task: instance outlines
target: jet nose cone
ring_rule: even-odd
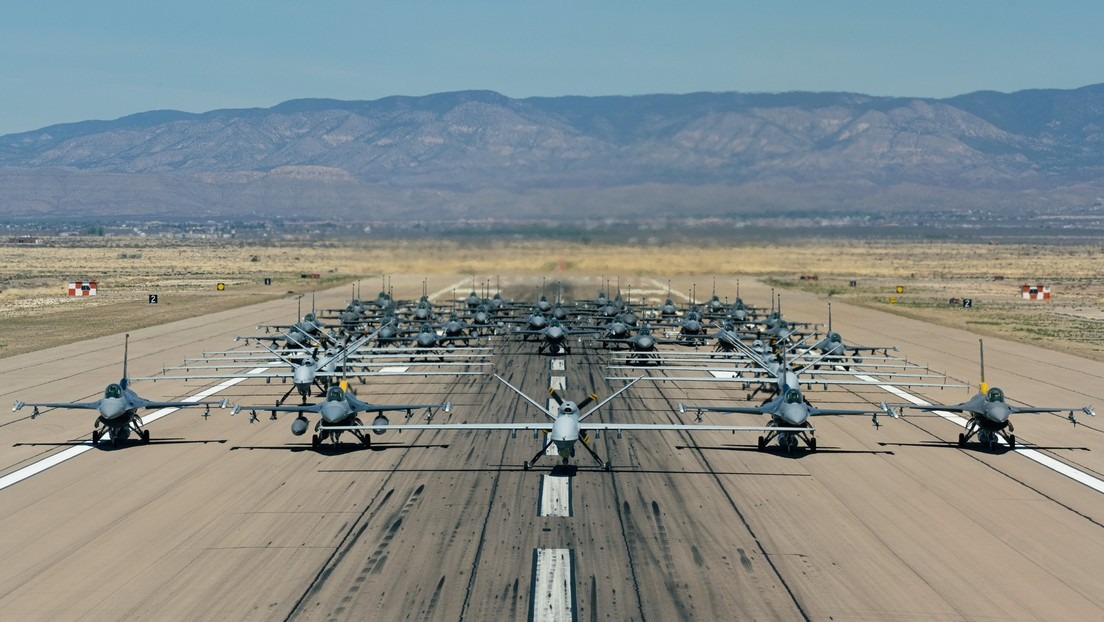
[[[799,404],[784,404],[782,410],[781,415],[785,423],[790,426],[800,426],[804,425],[807,419],[808,415],[807,411],[803,405]]]
[[[343,422],[348,417],[348,412],[344,405],[336,402],[332,403],[327,402],[322,404],[320,411],[320,415],[324,422],[333,425]]]
[[[105,398],[100,403],[98,410],[103,419],[108,420],[117,418],[123,414],[126,410],[126,406],[123,400],[112,398]]]
[[[994,403],[989,405],[987,410],[987,414],[991,420],[1002,423],[1008,420],[1011,413],[1010,407],[1004,403]]]

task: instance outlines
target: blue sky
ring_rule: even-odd
[[[775,92],[798,90],[859,92],[876,95],[944,97],[980,90],[1014,91],[1029,88],[1074,88],[1104,81],[1104,1],[971,0],[904,2],[870,0],[645,2],[633,1],[486,2],[481,0],[384,2],[331,0],[246,2],[194,0],[176,4],[144,1],[46,2],[6,3],[0,13],[0,135],[88,119],[109,119],[157,108],[200,112],[221,108],[266,107],[294,98],[371,99],[469,89],[491,89],[512,97],[571,95],[619,95],[708,91]]]

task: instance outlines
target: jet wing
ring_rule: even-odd
[[[1091,416],[1095,416],[1095,411],[1091,406],[1071,408],[1069,407],[1062,408],[1048,407],[1024,407],[1010,406],[1012,414],[1033,414],[1048,413],[1079,410],[1082,412]]]
[[[320,413],[321,402],[316,404],[306,405],[280,406],[271,405],[261,406],[234,405],[231,414],[236,414],[243,410],[258,411],[298,413]]]
[[[451,412],[451,402],[446,402],[442,404],[404,404],[400,405],[372,404],[354,399],[349,401],[353,406],[352,410],[356,413],[365,412],[409,411],[422,410],[442,409],[446,412]]]
[[[950,405],[921,405],[905,404],[901,406],[918,410],[929,411],[940,410],[957,413],[968,412],[979,414],[967,403],[960,403],[962,404]]]
[[[20,401],[16,401],[13,407],[13,412],[21,409],[25,406],[30,406],[36,409],[40,407],[45,408],[76,409],[97,409],[100,404],[100,400],[92,402],[76,403],[77,402],[65,403],[27,403]]]
[[[870,415],[889,414],[895,418],[899,418],[894,413],[887,405],[883,408],[875,409],[867,409],[863,410],[857,409],[821,409],[814,407],[809,409],[809,416],[831,415],[836,416],[861,415]]]
[[[170,408],[181,408],[197,406],[217,406],[224,409],[228,404],[228,400],[224,399],[220,401],[158,401],[142,400],[143,404],[139,407],[147,409]]]

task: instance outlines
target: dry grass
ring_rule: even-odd
[[[1078,246],[956,244],[940,242],[890,243],[862,241],[796,240],[787,244],[678,246],[662,244],[614,244],[512,239],[408,241],[384,240],[362,243],[261,244],[231,241],[174,241],[135,238],[57,239],[38,246],[0,246],[0,356],[204,314],[303,291],[388,274],[546,275],[551,278],[584,275],[673,277],[703,275],[742,275],[772,277],[779,286],[797,287],[942,324],[1035,343],[1097,359],[1104,358],[1103,286],[1098,277],[1104,262],[1104,245]],[[1045,282],[1055,289],[1054,304],[1022,302],[1016,296],[1021,282]],[[71,299],[65,294],[68,281],[96,278],[101,290],[95,299]],[[974,308],[968,311],[948,305],[949,298],[974,298]],[[58,323],[81,326],[79,336],[57,330]],[[897,284],[907,289],[894,305],[887,302]],[[149,293],[158,293],[162,302],[153,306],[146,302]],[[814,283],[797,280],[802,274],[817,274]],[[320,273],[321,279],[300,279],[301,273]],[[217,282],[226,283],[226,292],[215,291]],[[263,286],[265,276],[274,280],[272,286]]]

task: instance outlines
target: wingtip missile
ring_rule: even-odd
[[[21,401],[16,401],[13,406],[12,411],[14,412],[19,410],[22,409],[25,404],[25,402]]]
[[[235,415],[241,412],[241,405],[239,405],[235,404],[232,409],[231,415]]]
[[[1087,415],[1091,416],[1095,416],[1095,411],[1091,405],[1080,408],[1081,412]],[[1071,410],[1066,418],[1075,426],[1079,423],[1073,411]]]

